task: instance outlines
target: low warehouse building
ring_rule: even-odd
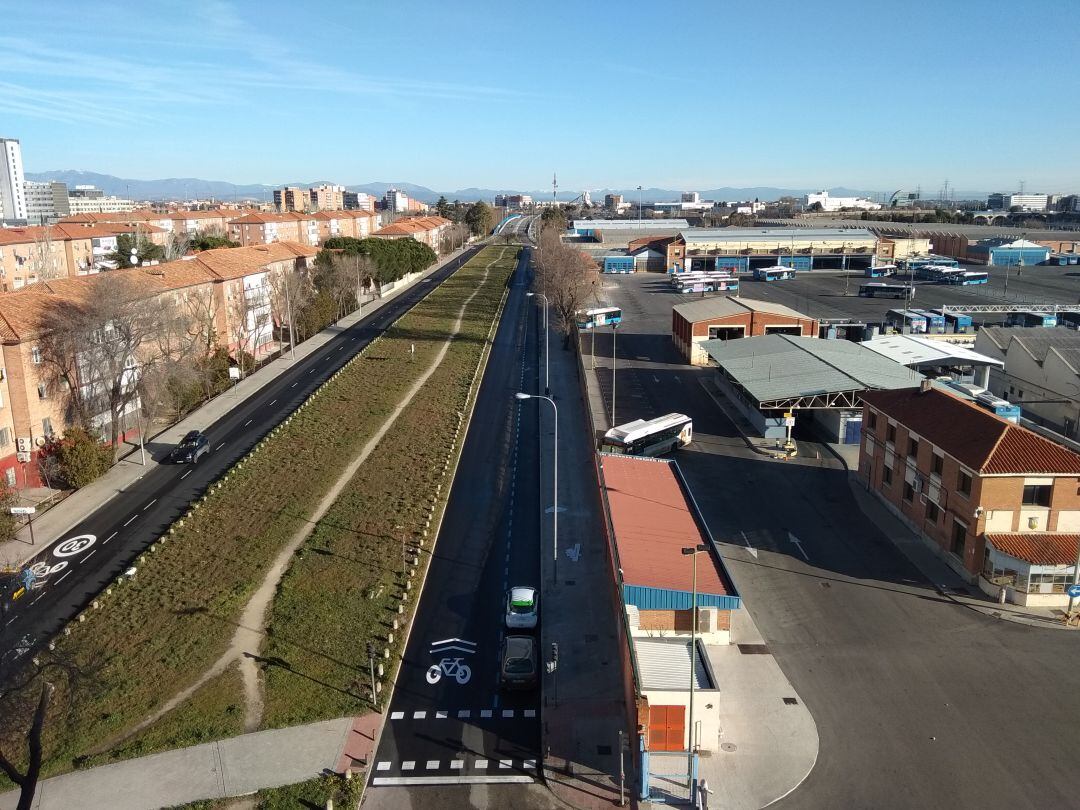
[[[923,376],[856,343],[838,340],[818,340],[781,335],[768,335],[733,341],[711,340],[701,345],[718,368],[717,387],[765,438],[781,440],[788,437],[789,423],[798,417],[798,411],[809,411],[808,416],[829,441],[856,445],[860,442],[862,411],[861,394],[868,389],[896,389],[918,385]]]
[[[708,340],[727,340],[771,334],[787,334],[802,337],[817,337],[819,329],[818,320],[780,304],[747,298],[711,297],[673,306],[672,325],[672,338],[677,348],[685,359],[693,365],[709,365],[709,356],[701,345]]]
[[[1038,243],[1022,239],[989,239],[967,246],[967,260],[989,265],[1004,266],[1033,266],[1048,262],[1051,249]]]
[[[634,671],[640,750],[644,752],[686,751],[690,743],[690,674],[694,673],[693,713],[696,751],[718,751],[721,731],[717,680],[710,662],[710,651],[728,646],[731,613],[742,605],[716,545],[674,461],[621,455],[601,454],[599,465],[607,527],[627,620]],[[697,636],[695,645],[689,644],[692,630],[695,580],[697,591]],[[683,550],[704,548],[689,555]]]
[[[841,269],[863,269],[872,265],[877,251],[878,238],[866,228],[721,228],[717,229],[688,229],[680,232],[678,238],[668,245],[668,270],[672,272],[729,269],[738,272],[751,272],[756,269],[780,265],[798,270]]]

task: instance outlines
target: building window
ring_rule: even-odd
[[[5,477],[8,488],[14,488],[16,485],[16,477],[14,467],[10,467],[5,470]]]
[[[896,434],[896,426],[890,423],[887,427],[886,434],[886,438],[888,442],[895,442]]]
[[[955,521],[953,528],[953,534],[950,549],[951,553],[962,559],[963,557],[966,544],[967,526],[959,521]]]
[[[934,453],[932,457],[932,465],[931,469],[932,473],[940,477],[943,471],[943,456]]]
[[[1035,506],[1050,507],[1052,485],[1025,485],[1023,491],[1023,505],[1028,506]]]
[[[31,348],[31,360],[32,364],[36,365],[42,363],[42,357],[41,352],[39,347],[35,346]]]
[[[914,494],[914,490],[911,483],[905,480],[903,490],[903,499],[909,503],[913,502]]]
[[[882,483],[886,485],[891,485],[893,480],[893,471],[891,467],[887,466],[883,466],[882,471]]]
[[[941,511],[938,505],[932,501],[927,500],[926,519],[930,522],[936,524],[940,517]]]
[[[966,497],[970,497],[972,481],[971,475],[961,469],[958,474],[957,487],[958,492]]]
[[[46,399],[48,395],[47,387],[44,382],[38,384],[37,389],[39,399]]]
[[[876,413],[872,411],[868,411],[867,416],[867,425],[870,430],[876,430],[877,422]]]
[[[917,458],[919,446],[919,442],[918,439],[910,438],[908,448],[908,456],[912,458]]]
[[[10,444],[11,438],[11,432],[9,428],[5,427],[5,428],[0,429],[0,447],[5,447]]]
[[[53,428],[50,418],[44,418],[42,421],[42,432],[44,436],[49,437],[53,436]]]

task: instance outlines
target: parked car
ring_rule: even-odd
[[[535,687],[537,680],[537,648],[535,639],[531,636],[519,635],[508,635],[503,642],[500,670],[501,684],[504,689],[527,689]]]
[[[511,588],[507,593],[505,623],[507,628],[514,629],[535,629],[538,622],[538,593],[535,588],[520,586]]]
[[[201,432],[196,430],[188,432],[181,441],[172,451],[170,458],[173,463],[197,463],[199,458],[209,453],[210,449],[208,438]]]

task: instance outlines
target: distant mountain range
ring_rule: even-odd
[[[198,199],[211,198],[230,201],[246,199],[271,200],[273,190],[285,185],[309,187],[331,182],[320,180],[277,184],[240,184],[195,178],[172,178],[152,180],[127,179],[105,174],[75,170],[56,170],[43,172],[26,172],[26,178],[38,182],[53,180],[67,183],[70,189],[76,185],[94,185],[108,194],[139,200]],[[394,187],[421,201],[433,203],[442,195],[451,201],[492,200],[498,194],[528,194],[536,200],[551,199],[551,190],[486,189],[473,187],[443,192],[409,182],[371,182],[346,186],[347,190],[364,192],[380,198],[388,188]],[[756,199],[775,200],[784,196],[799,197],[821,189],[814,188],[742,187],[724,187],[699,190],[702,200],[733,201]],[[681,190],[650,187],[641,190],[640,197],[645,202],[679,200]],[[602,202],[605,194],[621,194],[631,203],[639,199],[638,189],[589,189],[594,202]],[[857,196],[882,199],[882,192],[859,190],[838,187],[827,189],[833,196]],[[986,192],[956,192],[955,199],[985,199]],[[558,200],[568,202],[580,196],[581,191],[565,190],[558,193]]]

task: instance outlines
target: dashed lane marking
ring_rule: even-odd
[[[392,720],[398,720],[404,718],[404,712],[400,711],[396,711],[391,713],[390,718]]]
[[[102,541],[104,543],[102,544],[107,543],[117,535],[117,532],[113,532],[109,537]]]
[[[269,404],[269,406],[270,406],[274,405],[277,401],[277,399],[273,399]]]
[[[447,719],[447,711],[443,710],[438,710],[435,714],[435,719]]]
[[[243,427],[247,427],[249,425],[253,422],[253,419],[249,419],[248,421],[244,423]]]
[[[513,718],[514,714],[514,710],[510,709],[504,709],[502,712],[502,718]]]
[[[220,449],[225,446],[225,442],[220,443],[215,449],[215,451]]]
[[[129,524],[137,518],[137,515],[133,515],[122,525],[125,527],[129,525]]]
[[[486,769],[488,766],[488,760],[484,759],[477,759],[474,763],[474,767],[477,769]]]
[[[58,583],[71,573],[71,569],[65,573],[59,578],[58,577],[57,583]]]
[[[524,769],[529,770],[536,770],[536,760],[524,760]]]
[[[512,765],[512,760],[508,759],[499,759],[499,769],[509,769]]]
[[[415,761],[405,761],[402,763],[401,770],[404,771],[409,771],[415,769]]]
[[[188,469],[184,474],[180,476],[181,481],[182,480],[191,474],[192,470]]]
[[[155,498],[144,506],[142,511],[145,511],[151,507],[154,503],[156,503],[157,499]]]
[[[96,553],[97,549],[94,549],[85,555],[82,559],[83,563]]]
[[[289,387],[294,388],[298,385],[298,382],[295,382]]]

